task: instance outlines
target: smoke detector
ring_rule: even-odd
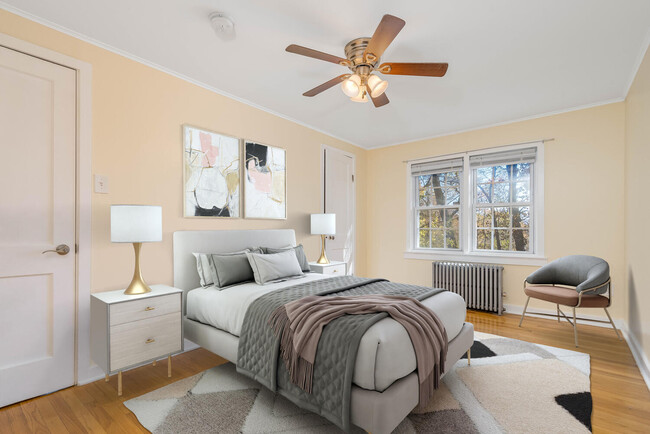
[[[212,26],[216,33],[218,37],[224,41],[229,41],[235,39],[235,32],[234,23],[229,17],[224,14],[220,12],[212,12],[209,16]]]

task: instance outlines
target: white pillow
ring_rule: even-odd
[[[196,259],[197,267],[197,271],[200,279],[200,283],[202,287],[210,286],[214,284],[214,279],[211,272],[211,267],[209,257],[210,253],[193,253]],[[220,255],[234,255],[241,254],[251,251],[248,249],[243,249],[245,250],[235,252],[221,253],[217,253]]]
[[[246,253],[248,259],[254,274],[255,282],[260,285],[283,278],[302,275],[302,270],[295,253],[292,249],[283,252],[271,254]]]

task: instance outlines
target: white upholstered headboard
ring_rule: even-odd
[[[281,229],[279,230],[226,230],[204,231],[178,231],[173,233],[173,255],[174,287],[184,290],[184,298],[188,291],[200,286],[195,257],[191,253],[223,253],[232,252],[254,247],[273,247],[277,248],[296,245],[295,233],[293,229]]]

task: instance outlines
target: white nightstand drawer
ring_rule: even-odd
[[[177,312],[118,325],[110,327],[110,372],[115,371],[145,361],[182,350],[181,323],[181,312]]]
[[[340,265],[335,265],[324,267],[323,266],[322,273],[323,274],[345,275],[346,271],[346,265],[344,264],[338,264]]]
[[[161,296],[151,297],[114,304],[110,305],[110,324],[111,326],[140,320],[176,312],[180,312],[181,306],[181,297],[179,293]]]

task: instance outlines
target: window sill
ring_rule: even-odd
[[[511,265],[534,266],[541,266],[547,264],[548,260],[546,257],[538,255],[526,255],[488,254],[465,253],[459,252],[430,252],[418,250],[404,251],[404,259],[432,260],[447,261],[456,261],[474,263],[481,263]]]

